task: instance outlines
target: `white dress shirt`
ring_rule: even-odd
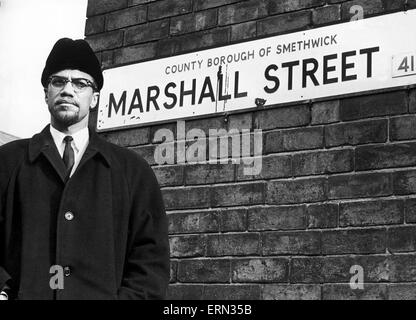
[[[77,168],[88,145],[89,141],[89,132],[87,127],[82,129],[71,135],[73,139],[71,145],[74,151],[74,164],[71,171],[70,176],[72,176]],[[50,131],[61,158],[63,157],[65,146],[64,138],[68,135],[61,132],[57,130],[50,124]]]

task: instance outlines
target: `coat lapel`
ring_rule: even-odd
[[[40,133],[35,135],[30,141],[29,146],[29,161],[34,162],[42,153],[52,166],[59,176],[64,184],[67,179],[67,170],[63,161],[60,156],[49,130],[49,125],[47,125]]]
[[[111,163],[111,158],[107,143],[101,138],[98,135],[95,131],[90,128],[89,129],[89,143],[83,156],[77,168],[77,170],[81,168],[87,161],[96,155],[100,155],[103,159],[106,165],[109,167]]]

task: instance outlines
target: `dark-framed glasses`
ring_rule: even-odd
[[[90,87],[95,91],[96,91],[96,87],[94,83],[87,79],[83,78],[75,78],[69,79],[64,77],[58,76],[52,76],[50,77],[49,78],[49,82],[54,89],[62,90],[66,85],[69,81],[70,82],[75,92],[81,92],[85,91],[88,87]]]

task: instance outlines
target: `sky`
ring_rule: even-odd
[[[75,39],[84,38],[84,32],[86,17],[87,0],[0,0],[0,131],[14,135],[20,138],[29,138],[44,128],[50,121],[49,113],[44,98],[44,93],[40,80],[46,59],[54,44],[59,38],[66,37]]]

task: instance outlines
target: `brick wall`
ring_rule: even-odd
[[[102,133],[109,140],[138,152],[152,165],[161,185],[168,214],[172,262],[169,295],[170,299],[389,299],[416,298],[416,88],[408,87],[396,89],[355,94],[336,99],[283,106],[265,106],[255,111],[186,121],[186,128],[200,128],[208,134],[208,128],[259,128],[263,130],[263,170],[258,176],[250,177],[241,174],[242,164],[215,164],[156,165],[153,154],[158,141],[153,138],[159,128],[176,129],[176,122]],[[252,39],[347,21],[351,18],[349,8],[357,3],[364,8],[365,18],[416,7],[416,1],[357,0],[353,1],[331,0],[283,1],[265,0],[89,0],[85,34],[104,67],[109,67]],[[361,265],[364,270],[364,290],[351,290],[349,285],[351,265]],[[91,120],[93,126],[96,116],[93,112]]]

